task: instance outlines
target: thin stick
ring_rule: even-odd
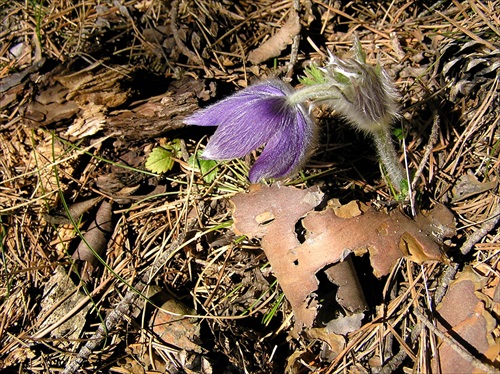
[[[85,361],[87,361],[92,353],[105,339],[109,331],[111,330],[123,320],[131,315],[134,309],[133,307],[146,289],[152,277],[167,260],[173,252],[177,250],[180,245],[184,242],[186,233],[192,229],[189,225],[170,246],[169,250],[165,251],[152,266],[150,272],[145,273],[141,279],[132,288],[128,290],[124,297],[111,312],[107,315],[103,324],[100,324],[97,330],[85,345],[81,348],[76,357],[70,360],[62,374],[73,374],[77,372]]]
[[[460,249],[461,253],[464,255],[468,254],[473,247],[477,243],[492,230],[495,228],[500,220],[500,203],[497,202],[496,206],[491,215],[489,219],[484,222],[477,231],[470,235]]]
[[[439,286],[436,290],[434,297],[434,305],[437,305],[436,306],[441,302],[444,297],[449,286],[449,285],[454,278],[459,268],[459,264],[458,263],[454,263],[448,268],[442,277],[441,277]]]
[[[500,372],[495,368],[488,364],[483,362],[476,358],[453,338],[450,336],[444,333],[435,326],[433,324],[424,314],[415,308],[414,313],[417,317],[428,329],[445,343],[455,350],[463,359],[470,363],[477,368],[487,373],[497,374]]]

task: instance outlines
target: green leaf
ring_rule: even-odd
[[[316,65],[315,64],[311,64],[311,65],[305,68],[304,73],[305,71],[305,76],[301,77],[299,77],[299,82],[305,85],[309,85],[325,83],[325,79],[324,74],[320,68]]]
[[[406,200],[409,195],[409,185],[407,180],[402,180],[400,183],[400,192],[398,196],[397,195],[397,200],[402,201]]]
[[[402,128],[394,128],[392,131],[393,135],[399,140],[403,140],[405,136],[404,132]]]
[[[172,151],[167,149],[163,147],[155,147],[152,151],[148,157],[145,164],[146,169],[152,172],[157,173],[164,173],[172,169],[174,162],[172,158],[174,155]]]
[[[174,155],[177,159],[179,157],[181,150],[181,140],[176,138],[169,142],[166,146],[167,149],[174,151]]]
[[[201,151],[199,151],[195,154],[194,154],[189,158],[188,163],[190,167],[201,172],[203,180],[207,183],[210,183],[214,181],[217,175],[219,170],[217,166],[217,162],[213,160],[205,160],[200,158],[201,154]]]

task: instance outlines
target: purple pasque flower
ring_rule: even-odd
[[[226,160],[242,157],[263,146],[263,151],[251,169],[249,175],[249,179],[253,184],[264,178],[280,178],[289,175],[298,169],[305,162],[309,150],[314,141],[315,133],[315,125],[303,103],[289,104],[288,96],[294,92],[292,87],[279,79],[273,79],[255,84],[187,117],[183,122],[189,125],[206,126],[218,126],[202,154],[202,158],[216,160]]]

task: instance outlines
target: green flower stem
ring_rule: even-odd
[[[390,127],[380,127],[380,129],[370,132],[373,137],[379,157],[385,168],[390,180],[394,187],[399,192],[401,192],[401,184],[405,179],[405,172],[400,162],[391,138]]]
[[[292,94],[288,96],[288,101],[290,105],[294,106],[307,101],[310,100],[314,102],[318,102],[324,100],[334,99],[338,99],[342,96],[335,85],[332,85],[332,83],[326,83],[322,84],[313,84],[302,88],[296,91]]]

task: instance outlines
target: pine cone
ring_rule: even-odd
[[[444,46],[441,51],[440,65],[440,69],[442,76],[442,85],[449,89],[450,100],[454,102],[456,98],[466,97],[482,99],[487,93],[487,91],[490,87],[487,83],[492,81],[500,72],[500,50],[497,49],[493,51],[476,41],[463,42],[457,41],[452,41]]]

